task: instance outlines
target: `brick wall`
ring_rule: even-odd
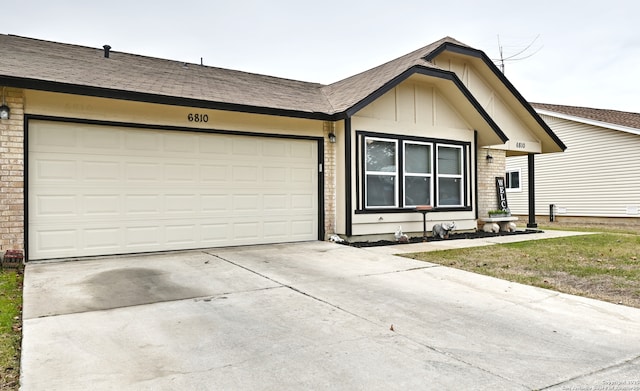
[[[498,209],[498,205],[496,193],[495,181],[495,177],[504,177],[505,173],[506,155],[504,150],[490,150],[479,148],[477,152],[478,156],[478,215],[480,218],[488,216],[488,211]],[[493,157],[492,162],[486,159],[487,153]]]
[[[10,109],[10,120],[0,120],[0,213],[1,217],[0,224],[0,250],[13,249],[23,249],[25,236],[24,229],[24,118],[24,99],[22,90],[5,88],[5,100]]]
[[[324,136],[324,171],[324,204],[325,219],[324,223],[325,235],[326,240],[330,235],[335,233],[336,221],[336,144],[329,142],[328,133],[335,133],[335,122],[325,121],[323,130]]]

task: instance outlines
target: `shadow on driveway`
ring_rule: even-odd
[[[330,243],[304,243],[215,249],[68,262],[27,264],[25,275],[21,390],[152,390],[287,389],[364,390],[419,389],[448,390],[495,390],[570,389],[574,387],[601,387],[610,382],[640,386],[640,310],[531,287],[422,262]]]

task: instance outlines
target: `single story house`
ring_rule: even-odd
[[[554,221],[600,221],[604,223],[614,218],[619,222],[640,222],[640,158],[640,114],[620,111],[537,103],[532,103],[533,107],[554,132],[567,144],[566,153],[540,156],[536,158],[536,197],[535,214]],[[519,157],[509,157],[506,166],[506,177],[510,179],[507,190],[509,206],[514,214],[528,215],[528,172],[526,159]]]
[[[329,85],[299,81],[119,52],[106,45],[100,49],[9,35],[0,35],[0,94],[11,114],[0,122],[0,209],[3,217],[0,232],[2,249],[24,247],[28,260],[49,259],[325,239],[333,233],[346,238],[390,236],[400,225],[405,232],[423,232],[422,216],[415,207],[429,204],[428,229],[437,222],[455,221],[460,230],[476,230],[478,219],[496,207],[495,176],[504,176],[506,155],[526,155],[533,166],[535,155],[563,151],[563,143],[484,53],[447,37],[387,63]]]

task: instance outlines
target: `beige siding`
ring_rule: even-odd
[[[509,140],[506,144],[502,145],[501,149],[517,150],[522,152],[539,153],[541,150],[541,142],[507,102],[504,97],[506,93],[509,98],[514,99],[510,92],[495,90],[472,63],[461,57],[440,55],[436,63],[437,65],[453,71],[462,81],[469,90],[507,136]]]
[[[542,117],[569,148],[563,153],[536,156],[536,214],[544,215],[549,213],[549,203],[559,206],[559,215],[576,216],[620,217],[640,217],[637,212],[640,207],[640,158],[640,136],[624,132],[546,116]],[[527,194],[524,190],[522,194],[509,193],[509,202],[514,212],[527,213],[520,205],[526,205],[520,198],[526,199]],[[526,182],[526,158],[508,158],[507,168],[521,167],[523,175],[522,181]]]
[[[474,130],[434,85],[415,81],[405,81],[357,113],[352,119],[352,172],[356,173],[357,155],[356,131],[363,131],[406,135],[460,141],[474,143]],[[392,235],[400,225],[406,233],[422,232],[422,214],[413,211],[406,213],[382,213],[352,214],[353,235]],[[468,230],[476,228],[475,211],[457,211],[428,214],[427,229],[431,230],[432,226],[438,222],[455,221],[459,230]],[[471,199],[475,181],[472,161],[475,161],[475,151],[473,147],[467,151],[467,169],[470,174],[468,179],[467,196]],[[356,188],[361,185],[354,174],[352,178],[352,199],[354,210],[358,204]],[[337,226],[338,233],[343,233],[346,228],[341,207],[338,207]],[[342,147],[342,140],[338,140],[338,148]],[[342,197],[339,191],[337,198],[341,201]],[[338,166],[343,162],[339,157]]]

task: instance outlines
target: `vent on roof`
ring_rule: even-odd
[[[105,45],[103,46],[104,52],[104,56],[105,58],[109,58],[111,46],[109,45]]]

